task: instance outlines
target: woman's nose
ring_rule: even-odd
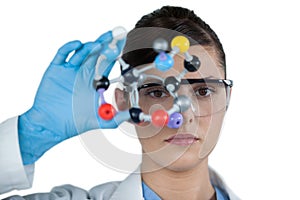
[[[193,123],[195,117],[193,112],[191,108],[190,108],[185,111],[181,113],[183,117],[183,125],[187,125]]]

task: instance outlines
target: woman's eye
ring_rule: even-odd
[[[154,90],[150,90],[146,92],[146,95],[148,95],[154,98],[163,98],[169,96],[167,92],[165,90],[159,89],[152,89]]]
[[[198,89],[195,91],[196,96],[205,97],[209,96],[214,92],[213,89],[211,89],[207,87],[202,87]]]

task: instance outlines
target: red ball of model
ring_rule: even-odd
[[[152,123],[154,126],[161,127],[165,126],[168,122],[169,118],[168,113],[166,111],[162,110],[157,110],[152,114],[151,118],[152,120]]]
[[[99,116],[103,119],[106,120],[110,120],[114,117],[116,113],[116,109],[110,104],[108,103],[104,103],[106,104],[103,104],[99,107],[98,112]]]

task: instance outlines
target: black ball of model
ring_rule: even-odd
[[[97,91],[98,89],[105,88],[103,89],[107,90],[110,84],[109,79],[107,77],[103,76],[100,80],[95,80],[94,78],[93,82],[93,86],[96,90]]]
[[[200,68],[201,62],[198,57],[197,57],[193,55],[192,58],[192,59],[193,60],[189,61],[184,60],[184,66],[186,70],[190,72],[194,72],[198,70]]]
[[[138,123],[142,121],[139,119],[140,112],[141,114],[142,112],[143,111],[139,108],[133,107],[129,109],[130,116],[133,122]]]
[[[180,87],[180,83],[179,80],[177,80],[174,76],[170,76],[166,78],[164,82],[164,85],[167,90],[172,92],[176,92],[179,88]]]

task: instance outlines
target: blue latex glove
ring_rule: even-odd
[[[94,42],[90,42],[83,44],[79,41],[73,41],[66,44],[60,48],[44,75],[37,92],[32,108],[20,116],[18,123],[19,143],[24,165],[32,164],[48,150],[52,147],[60,142],[89,130],[95,129],[100,127],[99,122],[99,118],[96,113],[98,105],[97,101],[98,97],[92,85],[94,74],[94,67],[101,52],[107,48],[107,42],[112,41],[112,32],[110,31],[101,36]],[[121,40],[117,43],[118,49],[123,49],[126,40]],[[67,62],[68,55],[75,50],[75,52]],[[114,61],[107,64],[113,65]]]

